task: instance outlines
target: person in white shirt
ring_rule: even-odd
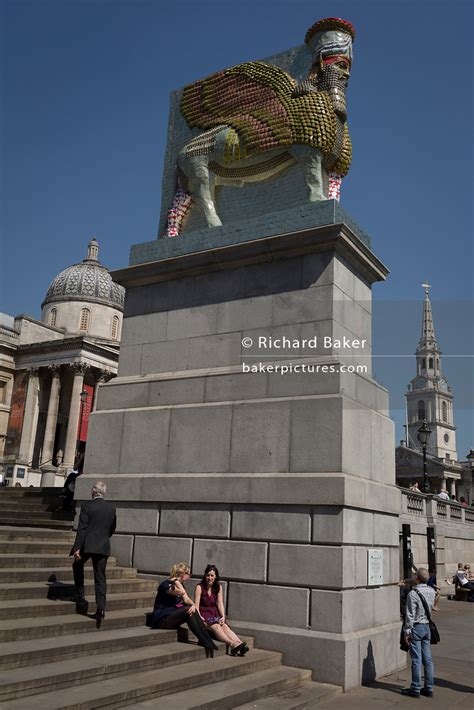
[[[445,500],[450,500],[449,494],[447,493],[446,489],[442,489],[438,495],[437,497],[442,499]]]
[[[430,614],[435,601],[435,592],[433,588],[428,586],[429,574],[425,568],[418,568],[416,575],[416,586],[408,593],[405,616],[404,631],[406,640],[410,647],[412,681],[410,688],[402,689],[401,694],[416,698],[421,696],[433,697],[434,670],[430,646],[430,631],[429,620],[422,601],[421,595],[425,601]],[[421,677],[422,665],[424,670],[424,688],[421,687]]]

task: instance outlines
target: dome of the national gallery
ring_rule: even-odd
[[[107,306],[111,306],[123,311],[125,289],[113,281],[109,271],[98,261],[98,243],[94,237],[89,243],[87,257],[80,263],[70,266],[62,271],[54,278],[49,287],[42,307],[52,302],[77,301],[99,303]]]
[[[94,237],[88,244],[87,257],[80,263],[70,266],[57,275],[51,283],[42,306],[42,319],[43,323],[71,334],[104,338],[115,341],[120,340],[125,291],[122,286],[114,282],[110,273],[98,260],[99,245]]]

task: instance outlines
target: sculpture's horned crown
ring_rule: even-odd
[[[323,58],[336,55],[345,56],[352,62],[352,45],[355,38],[355,29],[351,23],[340,18],[325,18],[314,23],[308,30],[305,36],[305,42],[312,52],[318,58]]]

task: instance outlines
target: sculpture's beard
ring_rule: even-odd
[[[346,101],[346,91],[348,80],[346,76],[336,67],[332,65],[326,65],[318,72],[317,81],[318,90],[322,90],[327,91],[330,97],[332,105],[335,111],[344,122],[347,116]]]

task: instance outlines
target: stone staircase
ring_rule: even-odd
[[[71,512],[53,512],[57,506],[61,488],[6,488],[0,488],[0,523],[4,525],[30,527],[46,527],[59,530],[71,530],[75,514]]]
[[[340,692],[340,688],[311,682],[311,671],[283,666],[281,654],[254,648],[252,639],[246,639],[252,650],[242,659],[227,656],[221,643],[213,659],[206,659],[204,649],[191,642],[178,642],[177,631],[151,630],[144,625],[146,611],[151,610],[156,588],[156,581],[138,577],[136,570],[117,566],[115,558],[109,558],[108,569],[107,615],[99,631],[92,619],[75,613],[71,560],[68,556],[74,536],[72,530],[12,525],[10,520],[34,499],[33,491],[24,497],[8,491],[6,498],[17,498],[17,511],[10,510],[5,523],[4,491],[0,491],[0,707],[4,710],[40,710],[132,707],[137,708],[168,708],[172,705],[184,710],[283,708],[287,710],[316,707],[320,701]],[[86,565],[86,592],[94,612],[94,589],[91,566]],[[45,513],[29,510],[28,515]],[[42,491],[37,498],[45,497]]]

